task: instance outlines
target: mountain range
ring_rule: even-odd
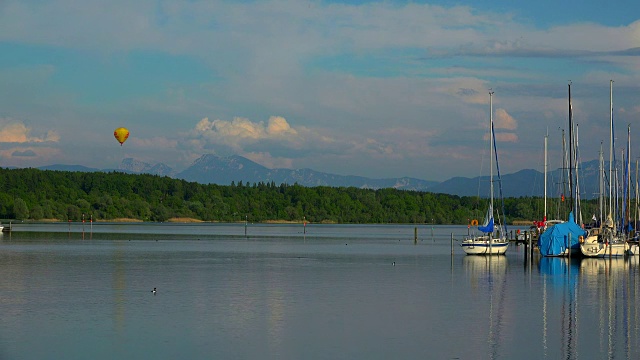
[[[489,193],[489,176],[471,178],[456,177],[440,182],[407,177],[376,179],[358,176],[346,176],[326,173],[308,169],[270,169],[241,156],[235,155],[224,157],[205,153],[187,168],[179,173],[163,163],[150,164],[131,158],[124,159],[118,169],[98,169],[75,165],[53,165],[40,167],[39,169],[69,171],[120,171],[128,173],[144,173],[168,177],[206,184],[230,185],[232,182],[239,183],[273,182],[277,184],[286,183],[312,187],[319,186],[371,188],[370,189],[392,188],[404,190],[424,191],[462,196],[476,196],[487,197]],[[497,196],[501,191],[504,197],[544,196],[544,174],[534,169],[525,169],[514,173],[501,175],[502,182],[494,181],[494,190]],[[581,198],[587,199],[596,197],[598,190],[598,161],[581,163],[580,178]],[[557,197],[564,192],[559,190],[563,185],[561,168],[548,173],[547,193],[549,197]]]

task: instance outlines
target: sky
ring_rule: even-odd
[[[543,172],[544,136],[548,133],[549,168],[562,166],[562,132],[569,133],[568,85],[571,81],[573,120],[578,126],[578,152],[582,161],[598,159],[601,144],[609,154],[610,80],[613,80],[613,109],[616,155],[627,144],[627,125],[631,127],[631,159],[640,156],[633,143],[640,138],[640,1],[622,0],[611,3],[597,0],[539,1],[522,2],[509,0],[357,1],[280,0],[240,1],[0,0],[0,167],[35,167],[60,163],[113,170],[127,157],[154,164],[163,163],[180,172],[203,154],[241,155],[269,168],[307,168],[328,173],[384,178],[405,176],[439,182],[455,176],[472,177],[488,174],[488,135],[491,91],[500,170],[504,174],[532,168]],[[129,139],[121,146],[112,135],[118,126],[130,129]]]

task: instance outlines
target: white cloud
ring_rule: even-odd
[[[499,142],[518,142],[518,138],[517,134],[504,132],[505,133],[496,133],[496,141]]]
[[[494,127],[497,129],[515,130],[517,127],[517,123],[515,119],[510,115],[509,115],[505,109],[500,108],[496,109],[494,117]]]
[[[304,127],[292,127],[284,117],[278,116],[271,116],[266,123],[262,122],[254,122],[246,118],[237,117],[230,121],[218,119],[212,121],[203,117],[187,135],[185,140],[181,141],[183,147],[192,151],[206,152],[207,149],[224,153],[228,150],[240,154],[264,154],[268,151],[275,152],[309,151],[320,148],[332,143],[335,140],[319,131]]]
[[[44,134],[40,136],[32,136],[31,131],[32,129],[21,122],[8,119],[0,119],[0,142],[9,143],[30,143],[53,142],[57,142],[61,139],[56,130],[49,130]]]

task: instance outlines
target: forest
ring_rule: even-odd
[[[174,218],[189,218],[205,221],[230,222],[247,220],[253,222],[278,221],[303,221],[319,223],[378,223],[439,224],[468,224],[474,219],[481,221],[488,205],[488,199],[385,188],[376,190],[351,187],[306,187],[295,184],[255,183],[233,183],[229,185],[203,184],[149,174],[130,174],[119,172],[76,172],[41,170],[32,168],[16,169],[0,168],[0,219],[78,221],[84,218],[96,221],[106,221],[125,218],[156,222],[162,222]],[[545,199],[537,197],[504,198],[504,213],[508,223],[542,220]],[[548,218],[566,219],[570,202],[563,199],[547,199]],[[598,205],[595,201],[582,201],[582,212],[588,221]],[[495,206],[498,210],[502,205],[498,202]]]

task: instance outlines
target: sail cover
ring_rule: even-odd
[[[494,226],[493,209],[491,205],[490,205],[482,225],[478,226],[478,230],[484,233],[492,233],[494,230]]]
[[[547,229],[544,233],[541,234],[538,240],[538,245],[542,256],[558,256],[562,255],[569,245],[573,249],[579,250],[579,236],[586,236],[586,231],[576,224],[574,218],[573,213],[569,213],[569,221],[562,223],[556,224]],[[568,243],[570,237],[570,244]]]

